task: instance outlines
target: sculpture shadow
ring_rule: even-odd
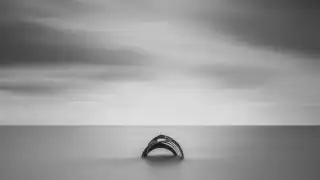
[[[153,166],[172,166],[181,164],[182,162],[180,157],[172,155],[154,155],[152,156],[148,156],[144,158],[145,161],[148,165]]]

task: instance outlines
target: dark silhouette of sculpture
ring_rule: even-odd
[[[146,157],[151,151],[155,149],[162,148],[169,150],[174,156],[180,156],[181,159],[184,159],[184,154],[182,149],[178,142],[175,141],[175,140],[168,136],[164,135],[158,135],[149,142],[147,147],[144,150],[142,154],[142,158]]]

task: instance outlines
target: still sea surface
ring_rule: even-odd
[[[316,126],[210,126],[206,127],[196,126],[111,126],[0,126],[0,180],[115,180],[132,179],[143,180],[162,179],[227,180],[320,180],[320,127]],[[170,157],[170,152],[160,149],[154,151],[148,159],[140,159],[143,150],[151,139],[160,133],[171,136],[180,143],[186,156],[183,161]]]

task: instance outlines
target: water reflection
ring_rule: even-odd
[[[180,159],[180,157],[172,155],[154,155],[152,156],[148,156],[144,158],[145,162],[150,166],[154,167],[163,166],[175,166],[180,164],[184,161]]]

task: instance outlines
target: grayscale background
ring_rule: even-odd
[[[320,165],[320,132],[319,128],[320,122],[320,3],[315,0],[0,0],[0,180],[127,179],[155,179],[278,180],[318,180],[320,176],[317,170]],[[149,161],[140,160],[141,151],[159,131],[176,139],[185,151],[186,159],[180,163],[165,158]]]

